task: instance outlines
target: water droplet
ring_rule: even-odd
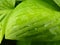
[[[37,28],[34,29],[37,30]]]
[[[51,23],[48,23],[43,26],[45,27],[49,27],[47,26]]]
[[[28,27],[30,26],[32,25],[28,25]]]
[[[53,34],[58,34],[56,32],[56,28],[52,28],[48,30]]]
[[[48,25],[49,24],[45,24],[44,27],[47,27]]]
[[[38,23],[33,23],[36,25]]]

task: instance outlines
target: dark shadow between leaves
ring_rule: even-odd
[[[60,7],[52,0],[42,0],[41,1],[43,1],[42,5],[43,3],[43,7],[44,6],[48,8],[56,11],[60,11]],[[37,2],[40,3],[40,1],[41,0],[37,0],[39,1]],[[45,3],[46,3],[46,4],[45,5]]]

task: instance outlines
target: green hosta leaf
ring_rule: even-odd
[[[5,19],[13,9],[15,6],[15,0],[0,0],[0,44],[2,40],[4,35],[5,31],[4,29],[5,29],[5,25],[6,23],[4,25],[4,23],[6,20]],[[3,28],[3,27],[4,27],[4,28]]]
[[[0,23],[2,21],[7,14],[7,12],[10,10],[0,10]]]
[[[54,0],[54,1],[60,8],[60,0]]]
[[[1,28],[2,30],[2,25],[0,23],[0,43],[1,43],[3,36],[2,31]]]
[[[5,11],[0,10],[0,44],[2,40],[4,34],[2,33],[4,33],[2,29],[2,21],[4,18],[6,14],[5,15],[6,11],[4,10]]]
[[[15,6],[15,0],[0,0],[0,9],[13,9]]]
[[[6,14],[5,15],[6,11],[4,10],[5,11],[0,10],[0,44],[2,40],[4,33],[3,35],[4,31],[2,29],[2,22]]]
[[[17,40],[23,40],[27,38],[30,39],[34,40],[47,41],[53,41],[60,40],[60,12],[58,11],[59,7],[57,7],[52,1],[51,3],[47,0],[48,1],[40,0],[27,0],[29,1],[24,1],[19,5],[17,6],[13,12],[14,13],[11,13],[10,17],[6,19],[9,19],[5,22],[8,22],[6,23],[5,36],[6,39]]]
[[[9,13],[10,12],[12,11],[10,10],[0,10],[0,44],[2,40],[5,32],[6,31],[2,29],[4,29],[3,26],[5,25],[4,22],[4,21],[6,17]],[[8,12],[8,13],[7,14],[7,12]]]

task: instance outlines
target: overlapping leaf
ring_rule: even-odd
[[[0,0],[0,9],[13,9],[15,5],[15,0]]]
[[[3,29],[4,24],[5,26],[4,21],[6,17],[11,11],[15,6],[15,0],[0,0],[0,44],[2,40],[5,32],[4,33],[5,29],[4,31]]]
[[[29,1],[25,1],[21,3],[21,4],[17,6],[11,15],[8,19],[6,26],[5,38],[7,39],[18,40],[22,40],[26,38],[33,39],[33,40],[37,39],[35,40],[49,41],[53,41],[60,40],[59,35],[60,37],[60,31],[59,33],[60,29],[60,25],[59,27],[60,23],[60,19],[59,21],[60,17],[59,13],[60,15],[59,8],[60,7],[56,6],[56,4],[51,1],[51,3],[47,0],[36,0],[38,1],[34,0],[36,1],[32,0],[27,0]]]
[[[4,34],[5,32],[5,37],[6,39],[17,40],[23,41],[25,42],[20,42],[16,45],[20,45],[18,44],[23,45],[31,45],[31,41],[34,40],[32,41],[37,41],[38,39],[39,43],[41,41],[52,41],[54,42],[43,42],[39,44],[42,45],[46,45],[44,44],[49,45],[60,45],[59,41],[60,39],[60,8],[57,6],[60,6],[60,4],[59,0],[54,0],[57,4],[57,5],[51,0],[28,0],[24,1],[20,4],[14,9],[15,5],[15,0],[0,0],[0,41],[1,43]],[[57,41],[56,44],[54,41]],[[35,45],[34,43],[33,45]]]
[[[60,7],[60,0],[53,0],[56,4]]]

